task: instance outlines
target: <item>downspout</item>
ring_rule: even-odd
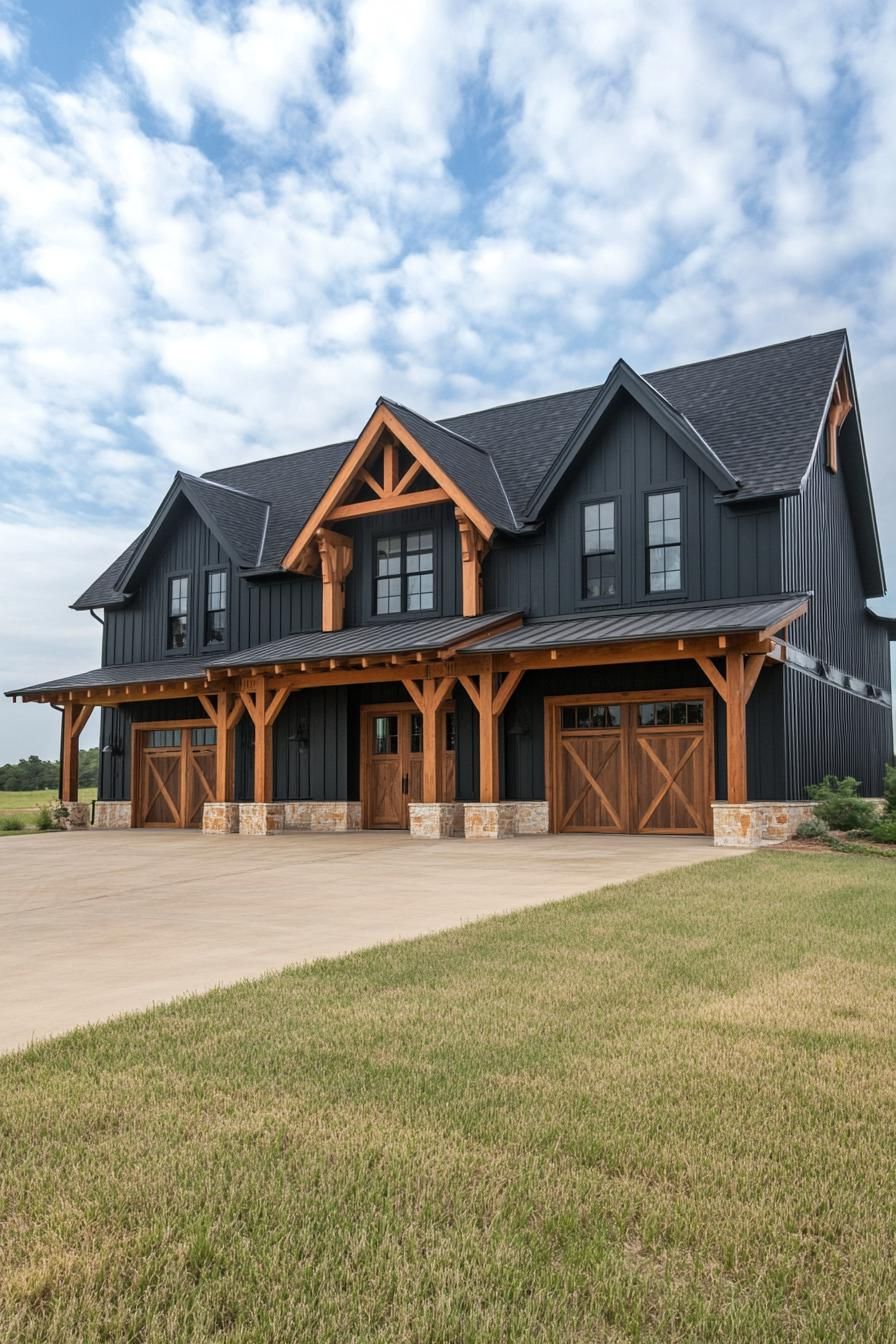
[[[104,622],[103,618],[97,615],[95,610],[91,607],[89,610],[90,615],[102,626],[104,626]]]

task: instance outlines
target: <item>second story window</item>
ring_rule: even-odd
[[[168,650],[185,649],[188,644],[189,590],[189,578],[185,576],[169,578],[168,596],[167,646]]]
[[[205,644],[224,643],[226,639],[227,601],[227,573],[224,569],[217,571],[209,571],[206,576],[206,601],[204,639]]]
[[[613,499],[585,505],[583,512],[584,537],[583,574],[583,597],[588,598],[614,597],[617,592],[616,507]]]
[[[434,544],[432,531],[420,531],[378,538],[376,544],[375,608],[377,615],[430,610],[434,609]]]
[[[651,593],[680,591],[682,587],[681,544],[681,491],[675,490],[649,494],[647,498],[647,566],[648,588]]]

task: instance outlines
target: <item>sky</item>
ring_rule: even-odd
[[[0,0],[0,690],[98,665],[101,627],[67,606],[148,521],[178,467],[194,472],[355,436],[383,393],[434,417],[601,381],[618,356],[645,371],[842,326],[849,329],[887,569],[896,590],[896,144],[896,4],[853,0],[676,1],[654,0],[344,0],[134,0]],[[58,755],[58,718],[49,708],[0,702],[0,763],[30,753]]]

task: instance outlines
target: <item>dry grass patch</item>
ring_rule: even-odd
[[[31,1341],[352,1341],[410,1342],[868,1340],[896,1339],[893,993],[896,958],[896,895],[889,866],[870,858],[765,854],[687,869],[417,941],[295,970],[72,1035],[0,1061],[0,1340]]]

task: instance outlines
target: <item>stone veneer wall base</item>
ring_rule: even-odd
[[[409,830],[411,838],[426,839],[438,839],[464,835],[464,803],[409,803]]]
[[[239,803],[239,831],[240,835],[266,836],[283,834],[284,828],[284,803],[255,803]]]
[[[464,803],[464,833],[467,839],[499,839],[519,835],[547,834],[549,830],[549,816],[547,801],[505,802],[494,803]]]
[[[205,802],[203,810],[202,830],[204,834],[228,834],[237,833],[240,828],[240,804],[235,802]]]
[[[130,829],[132,825],[132,805],[130,801],[112,801],[98,800],[95,804],[94,809],[93,828],[98,829]]]
[[[361,803],[356,801],[327,802],[292,801],[283,803],[285,829],[315,832],[340,832],[357,831],[361,829]]]
[[[749,802],[742,804],[732,804],[722,801],[712,803],[714,845],[722,847],[755,848],[780,843],[792,837],[800,823],[813,815],[815,804],[811,802]]]

